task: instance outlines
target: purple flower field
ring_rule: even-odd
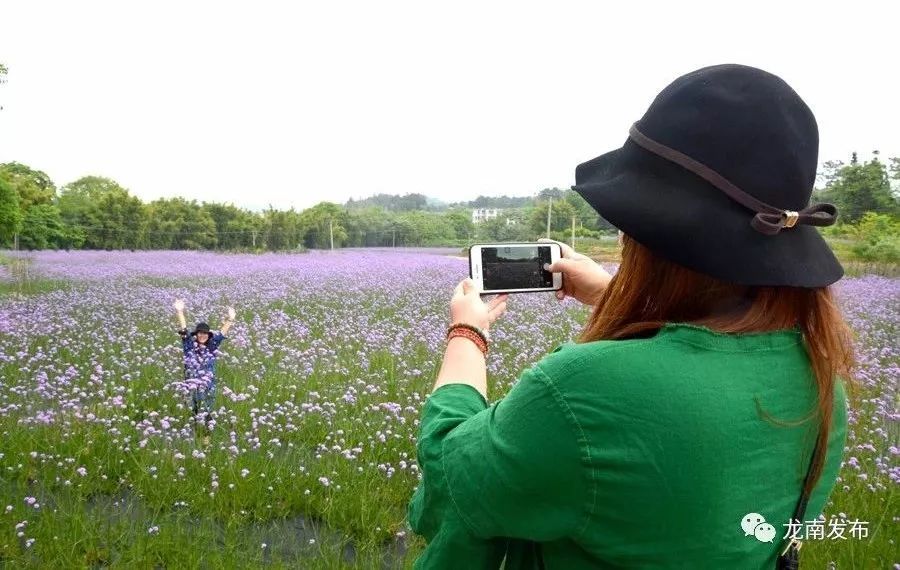
[[[18,567],[121,566],[137,563],[139,567],[252,566],[354,567],[409,566],[421,545],[405,528],[405,507],[418,479],[414,442],[419,409],[431,386],[443,344],[449,295],[467,271],[466,261],[435,251],[357,251],[241,255],[183,252],[44,252],[31,255],[30,274],[63,284],[40,294],[0,296],[0,562]],[[820,541],[803,549],[804,564],[822,568],[833,560],[838,568],[888,566],[896,562],[897,490],[900,480],[897,401],[900,372],[900,280],[868,277],[841,281],[840,298],[859,338],[861,391],[853,396],[850,437],[841,478],[826,512],[870,521],[869,538],[852,541]],[[586,314],[582,307],[541,294],[513,297],[508,312],[491,332],[496,344],[488,363],[492,399],[502,396],[523,368],[578,332]],[[229,304],[237,309],[237,321],[223,345],[217,366],[218,392],[210,429],[191,422],[172,301],[185,298],[189,327],[201,319],[217,329]]]

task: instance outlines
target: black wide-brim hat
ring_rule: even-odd
[[[603,218],[661,257],[710,276],[738,284],[766,286],[825,287],[842,278],[843,269],[815,226],[829,225],[835,222],[836,210],[830,203],[808,206],[816,176],[818,153],[818,129],[812,112],[795,91],[779,77],[756,68],[730,64],[704,68],[682,76],[660,92],[642,118],[634,124],[623,146],[577,166],[575,189]]]
[[[193,336],[200,332],[204,332],[210,335],[211,330],[208,324],[204,322],[201,322],[196,325],[195,330],[190,334]]]

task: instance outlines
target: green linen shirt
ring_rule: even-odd
[[[652,338],[563,344],[524,372],[506,396],[492,406],[469,384],[442,385],[427,398],[421,414],[417,450],[422,477],[407,510],[410,527],[429,542],[416,568],[537,568],[541,558],[545,568],[774,568],[810,461],[817,420],[798,421],[815,409],[818,393],[800,329],[744,334],[725,334],[692,324],[668,323]],[[819,516],[836,482],[847,433],[846,391],[838,378],[834,396],[834,411],[824,472],[809,501],[805,521]],[[777,534],[762,540],[742,529],[742,520],[750,513],[760,514]]]

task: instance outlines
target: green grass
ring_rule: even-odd
[[[46,279],[34,275],[30,268],[31,260],[27,258],[16,258],[0,254],[0,264],[9,275],[6,279],[0,277],[0,297],[11,295],[33,295],[50,292],[68,287],[67,281]]]
[[[16,281],[10,282],[0,281],[0,297],[15,295],[34,295],[47,293],[69,287],[69,284],[64,281],[58,280],[34,279],[30,279],[26,281]]]

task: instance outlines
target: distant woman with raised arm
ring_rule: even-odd
[[[179,325],[178,333],[182,339],[185,381],[191,385],[192,412],[196,418],[202,411],[207,422],[214,404],[216,384],[215,367],[218,349],[233,324],[236,314],[234,308],[228,307],[227,316],[219,332],[213,333],[207,323],[198,321],[193,332],[188,333],[184,312],[185,305],[183,300],[177,299],[174,304]]]

